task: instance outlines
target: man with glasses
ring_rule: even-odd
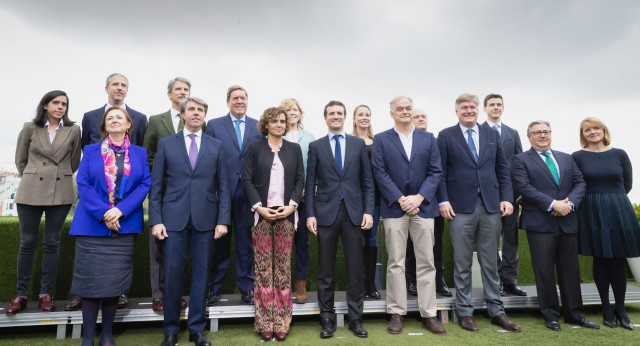
[[[539,305],[547,328],[557,332],[561,329],[557,318],[562,314],[566,323],[579,325],[586,328],[599,329],[599,325],[585,319],[580,284],[578,254],[578,223],[577,210],[586,190],[586,184],[580,171],[570,155],[551,149],[551,130],[550,123],[546,121],[535,121],[528,124],[527,135],[531,145],[531,149],[514,157],[512,164],[512,175],[516,190],[523,197],[522,226],[526,230],[535,278]],[[557,274],[562,304],[561,309],[558,299],[554,269]]]

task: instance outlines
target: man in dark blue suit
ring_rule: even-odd
[[[215,251],[210,269],[207,298],[207,306],[215,305],[220,300],[220,294],[230,258],[231,233],[235,234],[236,248],[235,266],[236,278],[236,284],[242,295],[243,304],[254,305],[253,293],[254,285],[253,262],[253,248],[250,231],[250,226],[247,222],[248,208],[242,177],[245,157],[249,144],[260,141],[263,137],[257,128],[257,120],[246,115],[248,103],[248,95],[245,89],[237,85],[228,88],[227,95],[227,105],[230,111],[227,115],[211,120],[207,123],[206,133],[224,143],[224,147],[228,170],[229,188],[232,198],[231,218],[232,222],[232,228],[229,234],[216,241],[214,245]]]
[[[473,318],[473,306],[471,302],[471,271],[474,248],[477,252],[480,265],[486,306],[493,323],[498,325],[509,331],[520,331],[520,327],[510,321],[505,313],[500,296],[500,286],[497,268],[497,254],[498,240],[501,230],[501,218],[510,214],[513,210],[513,193],[509,170],[498,132],[485,125],[477,125],[479,101],[477,95],[463,94],[456,99],[455,105],[459,123],[441,131],[438,136],[438,142],[444,174],[437,193],[437,197],[440,207],[440,214],[449,221],[449,229],[454,250],[454,280],[456,288],[455,302],[460,324],[463,329],[475,332],[479,330]]]
[[[527,135],[531,145],[531,149],[514,157],[512,163],[512,175],[516,190],[522,197],[522,226],[526,231],[531,254],[539,305],[544,318],[546,327],[555,331],[561,330],[558,319],[562,312],[566,323],[575,324],[588,328],[599,329],[598,325],[585,319],[580,284],[578,256],[578,220],[576,212],[586,190],[586,184],[579,169],[570,155],[551,149],[551,129],[548,121],[535,121],[530,123],[527,129]],[[554,274],[554,266],[557,273],[562,303],[562,310],[560,310]]]
[[[347,277],[347,297],[349,328],[357,337],[367,337],[368,333],[362,326],[362,319],[364,295],[363,270],[363,231],[372,227],[375,202],[375,194],[370,161],[365,150],[365,143],[362,139],[347,135],[343,128],[347,110],[343,103],[338,101],[330,101],[324,108],[324,117],[329,129],[328,135],[310,143],[307,164],[307,177],[305,185],[306,196],[307,228],[318,237],[318,301],[322,326],[321,339],[334,336],[336,319],[334,304],[335,283],[334,272],[338,241],[338,237],[342,238]]]
[[[528,294],[518,286],[517,282],[519,267],[518,244],[519,246],[519,227],[518,223],[519,211],[519,205],[514,203],[514,212],[509,215],[502,218],[502,256],[498,256],[498,270],[503,289],[501,295],[505,293],[521,296],[525,296]],[[495,129],[499,133],[507,162],[509,168],[514,155],[522,153],[522,146],[518,131],[508,126],[501,121],[501,117],[504,110],[504,105],[502,96],[498,94],[488,94],[484,100],[484,110],[487,115],[487,120],[485,124]],[[517,194],[514,190],[514,198],[517,198]]]
[[[441,162],[436,140],[433,134],[414,128],[412,121],[413,102],[409,97],[400,96],[393,99],[390,104],[390,112],[395,124],[393,128],[376,135],[373,142],[372,161],[375,179],[380,190],[380,214],[383,218],[385,233],[385,243],[389,257],[388,261],[386,293],[387,313],[392,314],[388,329],[389,334],[399,334],[403,330],[403,317],[407,312],[407,292],[405,284],[405,261],[407,242],[410,233],[413,242],[417,269],[416,273],[418,304],[423,326],[433,334],[445,334],[446,330],[442,327],[437,318],[436,287],[436,272],[433,253],[434,241],[434,219],[439,213],[435,194],[442,176]]]
[[[149,223],[153,236],[165,242],[163,246],[165,275],[164,300],[164,330],[165,338],[161,346],[177,345],[177,337],[180,327],[180,306],[182,294],[182,281],[188,254],[191,246],[192,275],[188,319],[189,339],[199,346],[211,345],[204,332],[206,324],[206,313],[205,298],[208,270],[213,247],[213,238],[218,239],[227,233],[227,227],[230,223],[230,197],[225,155],[221,142],[203,133],[201,126],[204,120],[208,106],[203,100],[193,97],[187,97],[180,104],[180,111],[184,121],[184,130],[161,140],[155,157],[149,207]]]
[[[86,145],[96,143],[101,141],[100,124],[106,109],[113,107],[123,108],[127,110],[133,122],[133,131],[131,132],[130,139],[131,144],[143,146],[144,136],[148,122],[147,116],[129,107],[125,103],[125,99],[127,95],[129,84],[128,80],[124,75],[117,73],[113,73],[107,77],[105,89],[108,96],[107,105],[85,113],[82,122],[82,148]]]

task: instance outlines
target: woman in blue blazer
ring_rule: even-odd
[[[104,115],[101,124],[102,142],[86,146],[76,178],[79,200],[69,234],[76,236],[75,262],[72,294],[82,296],[83,328],[83,345],[93,345],[96,322],[99,309],[102,303],[102,332],[100,338],[100,345],[115,345],[112,335],[112,328],[117,308],[118,297],[128,291],[132,278],[132,261],[136,233],[141,233],[143,229],[143,211],[142,204],[151,186],[151,181],[145,148],[129,144],[129,134],[132,130],[132,121],[126,110],[111,107]]]

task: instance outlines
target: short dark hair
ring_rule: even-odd
[[[504,100],[500,94],[492,93],[488,95],[484,98],[484,107],[486,107],[489,99],[495,98],[499,98],[502,102]]]
[[[129,114],[126,109],[124,109],[116,107],[111,107],[106,110],[106,111],[103,116],[102,119],[100,126],[101,136],[101,141],[105,140],[109,134],[106,130],[106,116],[111,112],[115,110],[119,110],[122,111],[130,125],[129,129],[126,131],[125,135],[130,135],[133,131],[133,126],[134,128],[133,122]]]
[[[324,107],[324,117],[328,116],[327,115],[327,108],[329,107],[336,106],[340,106],[343,108],[343,112],[346,117],[346,108],[344,104],[342,102],[333,100],[332,101],[328,101],[330,102]]]
[[[47,121],[47,112],[44,108],[50,102],[54,99],[59,96],[65,96],[67,99],[67,107],[62,119],[64,126],[68,126],[76,123],[68,118],[69,103],[69,99],[67,95],[64,91],[58,90],[54,90],[48,92],[43,96],[38,105],[36,110],[36,114],[32,121],[39,126],[44,127]]]
[[[263,134],[261,135],[268,136],[268,130],[267,126],[271,119],[275,118],[280,114],[284,114],[286,123],[285,134],[289,131],[290,127],[289,121],[289,117],[285,109],[281,107],[270,107],[265,110],[259,120],[257,126],[258,130]]]

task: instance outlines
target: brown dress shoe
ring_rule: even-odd
[[[473,332],[477,332],[480,330],[479,329],[474,320],[472,316],[460,316],[460,324],[463,329]]]
[[[75,311],[80,309],[81,307],[81,297],[76,295],[73,295],[71,299],[67,301],[63,307],[64,311]]]
[[[296,280],[295,285],[296,296],[294,302],[299,304],[303,304],[306,303],[307,298],[306,289],[306,280]]]
[[[163,312],[164,310],[164,299],[162,298],[154,298],[152,302],[152,310],[155,312]]]
[[[430,317],[426,318],[422,318],[422,323],[423,327],[431,332],[431,333],[436,334],[446,334],[446,330],[445,329],[440,323],[436,317]]]
[[[27,299],[18,296],[12,301],[6,311],[7,316],[8,315],[12,315],[22,311],[22,310],[26,309],[27,301]]]
[[[50,312],[55,311],[55,305],[50,295],[47,294],[39,299],[39,306],[43,312]]]
[[[393,314],[387,328],[388,333],[393,334],[399,334],[402,332],[403,328],[403,318],[401,315],[397,314]]]
[[[492,318],[491,320],[493,324],[501,326],[504,329],[508,331],[515,332],[521,332],[521,328],[517,325],[509,320],[509,319],[505,313],[503,313],[499,315]]]

